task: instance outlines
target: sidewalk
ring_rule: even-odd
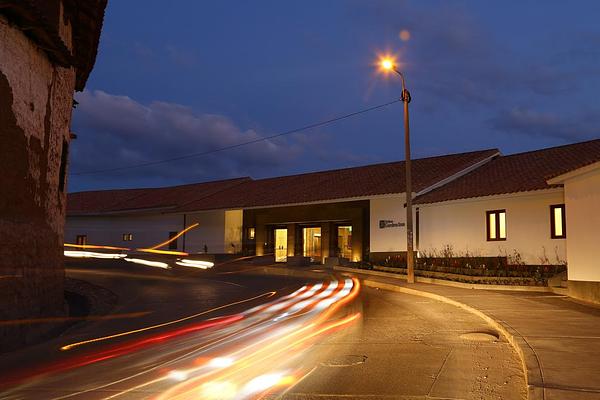
[[[524,364],[528,381],[530,399],[557,400],[583,400],[600,399],[600,308],[577,303],[568,297],[549,293],[479,290],[467,289],[423,283],[408,284],[402,280],[391,277],[375,276],[365,273],[353,273],[368,286],[431,297],[465,308],[487,320],[507,337],[520,355]]]

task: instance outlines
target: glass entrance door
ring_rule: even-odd
[[[308,227],[303,229],[303,252],[305,257],[311,257],[311,261],[321,261],[321,227]]]
[[[350,259],[352,259],[352,226],[338,226],[338,251],[339,257]]]
[[[275,232],[275,262],[286,262],[287,260],[287,228],[278,228],[274,230]]]

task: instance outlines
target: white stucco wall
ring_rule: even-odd
[[[201,212],[190,214],[186,217],[188,226],[194,223],[199,223],[198,227],[190,231],[186,235],[186,251],[192,253],[203,253],[205,244],[209,253],[225,253],[224,241],[225,211],[210,211],[208,212]]]
[[[387,252],[406,251],[407,246],[406,233],[406,221],[405,194],[400,195],[370,199],[370,252]],[[381,220],[385,220],[404,224],[404,226],[394,227],[380,228],[379,224]],[[415,208],[413,206],[413,236],[416,228]]]
[[[139,215],[72,217],[68,217],[65,232],[65,243],[75,243],[77,235],[87,235],[88,244],[112,245],[133,248],[148,247],[167,240],[169,232],[180,232],[184,227],[184,214],[157,214],[153,215]],[[231,243],[235,244],[235,251],[241,250],[242,220],[243,214],[241,210],[231,210],[229,211],[211,211],[186,214],[185,219],[185,227],[196,223],[200,225],[185,234],[185,251],[191,253],[203,253],[205,244],[209,253],[233,253]],[[177,250],[183,250],[183,236],[177,239]],[[125,233],[130,233],[134,236],[132,241],[122,241]]]
[[[526,264],[540,264],[545,251],[546,256],[551,264],[566,260],[565,247],[565,239],[551,239],[550,224],[550,205],[563,204],[564,200],[562,189],[551,189],[553,190],[494,196],[474,199],[460,200],[434,204],[420,205],[420,233],[419,250],[429,252],[434,249],[439,250],[450,244],[458,255],[463,254],[467,251],[472,254],[484,256],[497,256],[505,253],[512,254],[516,249]],[[486,210],[506,209],[506,241],[486,241]],[[566,214],[568,222],[572,210],[567,206]],[[567,238],[570,233],[567,227]]]
[[[566,207],[568,279],[578,281],[600,281],[600,168],[593,171],[568,179],[564,182]]]
[[[65,243],[75,243],[77,235],[87,235],[88,244],[107,245],[134,248],[147,247],[155,245],[168,239],[169,232],[183,230],[183,215],[156,215],[134,216],[75,217],[67,217],[65,232]],[[133,241],[123,241],[122,235],[130,232],[133,236]],[[182,249],[182,239],[178,238],[178,249]]]

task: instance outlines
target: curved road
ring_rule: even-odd
[[[483,321],[459,308],[419,297],[359,287],[358,282],[324,273],[321,280],[261,275],[239,272],[251,266],[231,265],[225,274],[222,269],[203,271],[182,269],[166,270],[109,260],[71,261],[68,276],[110,289],[118,298],[117,304],[107,316],[73,326],[58,338],[27,349],[0,357],[0,397],[10,399],[212,398],[217,399],[283,397],[293,399],[365,398],[428,399],[522,399],[526,396],[524,379],[517,356],[502,338],[496,338]]]

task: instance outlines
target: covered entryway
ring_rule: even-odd
[[[260,256],[272,256],[275,262],[286,262],[295,265],[305,265],[310,262],[315,263],[325,263],[330,257],[345,262],[357,262],[363,260],[368,252],[369,234],[369,201],[351,201],[347,202],[289,206],[244,210],[244,231],[255,232],[255,240],[245,242],[245,253]]]

